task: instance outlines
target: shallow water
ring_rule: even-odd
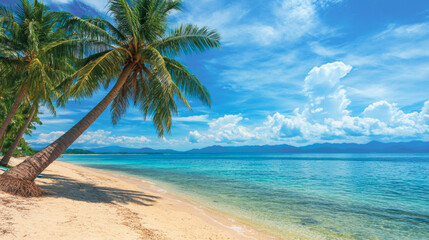
[[[65,155],[60,160],[96,168],[119,172],[151,179],[163,186],[185,194],[204,205],[230,214],[279,235],[288,235],[293,234],[304,239],[429,239],[429,154],[248,154],[148,154],[146,155]]]

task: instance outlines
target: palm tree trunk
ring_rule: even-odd
[[[1,161],[0,162],[0,166],[7,166],[9,162],[11,157],[12,157],[14,152],[23,136],[28,127],[28,126],[33,118],[34,115],[38,104],[37,103],[33,103],[33,105],[31,109],[30,114],[27,119],[24,125],[20,130],[16,138],[10,147],[8,151]]]
[[[68,131],[54,142],[33,156],[28,158],[17,166],[0,175],[0,190],[10,193],[23,196],[39,196],[43,194],[43,191],[35,185],[34,180],[38,175],[62,154],[103,112],[110,104],[125,83],[132,71],[134,66],[133,64],[128,64],[122,71],[118,78],[117,82],[107,95],[82,119]]]
[[[6,139],[6,135],[5,135],[1,138],[0,149],[0,155],[2,151],[2,149],[3,147]]]
[[[17,97],[14,102],[12,107],[8,114],[4,120],[0,128],[0,137],[3,137],[9,124],[18,108],[21,102],[25,95],[26,91],[26,86],[24,85],[21,89]]]

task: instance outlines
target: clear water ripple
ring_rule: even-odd
[[[185,194],[209,207],[224,211],[279,235],[285,235],[292,232],[301,238],[308,239],[429,239],[429,154],[251,154],[149,154],[147,155],[66,155],[61,160],[102,169],[117,171],[138,177],[149,178],[174,190]]]

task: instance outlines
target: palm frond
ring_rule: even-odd
[[[129,77],[128,82],[124,85],[120,91],[116,96],[113,101],[111,105],[111,116],[112,122],[115,126],[121,118],[126,112],[129,105],[129,100],[131,96],[130,85],[130,79],[131,79],[135,78],[134,77],[132,73]]]
[[[112,49],[114,47],[102,41],[98,40],[83,38],[79,38],[77,39],[65,39],[50,43],[43,47],[41,53],[45,54],[49,53],[54,55],[57,57],[72,57],[81,58],[95,52],[104,51],[108,49]]]
[[[70,90],[69,94],[74,97],[78,98],[86,97],[92,95],[95,90],[99,88],[102,84],[106,85],[113,77],[117,76],[120,71],[122,66],[125,64],[128,54],[123,49],[119,48],[115,48],[105,53],[105,54],[90,62],[88,64],[81,68],[74,74],[69,79],[77,79],[76,83],[74,83]]]
[[[190,70],[185,66],[178,61],[170,58],[164,57],[165,63],[167,68],[171,75],[173,80],[178,87],[180,91],[182,91],[185,95],[198,98],[201,102],[210,106],[211,102],[210,95],[207,89],[194,74],[192,74]]]
[[[81,18],[69,13],[57,12],[57,17],[67,31],[71,33],[78,33],[88,39],[92,39],[107,42],[105,43],[119,45],[126,37],[117,29],[113,25],[102,19],[94,17]]]
[[[209,49],[214,48],[220,48],[220,35],[216,31],[208,29],[207,27],[200,28],[194,25],[182,25],[178,27],[173,29],[172,29],[168,35],[164,38],[159,41],[152,44],[152,46],[160,51],[163,55],[172,56],[176,56],[180,54],[187,54],[203,52]]]
[[[135,13],[127,0],[109,0],[109,13],[112,15],[116,22],[118,26],[118,30],[123,33],[133,37],[136,41],[136,33],[138,33],[139,28],[136,14]]]
[[[100,28],[104,29],[113,36],[116,41],[114,41],[118,44],[122,44],[121,43],[127,40],[127,37],[118,29],[112,24],[106,20],[101,18],[95,17],[93,18],[89,18],[85,20],[92,24],[93,24],[100,27]]]
[[[174,100],[174,92],[168,90],[167,88],[171,89],[170,86],[167,86],[160,81],[152,80],[154,81],[150,81],[148,94],[139,94],[137,104],[144,115],[144,118],[151,117],[151,118],[158,133],[158,137],[162,137],[166,131],[168,134],[171,130],[172,122],[172,115],[177,113],[177,106]]]
[[[172,80],[171,76],[169,72],[166,67],[165,63],[164,58],[160,52],[156,49],[151,47],[147,47],[149,48],[142,49],[141,56],[142,54],[142,58],[146,60],[148,65],[149,64],[153,67],[151,72],[156,75],[156,78],[160,80],[163,84],[171,84]]]

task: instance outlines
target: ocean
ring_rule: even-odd
[[[393,239],[403,240],[410,239],[429,239],[429,154],[172,154],[102,155],[64,155],[59,160],[85,166],[117,172],[150,180],[169,191],[182,194],[206,207],[225,213],[275,235],[282,236],[293,236],[303,239]]]

